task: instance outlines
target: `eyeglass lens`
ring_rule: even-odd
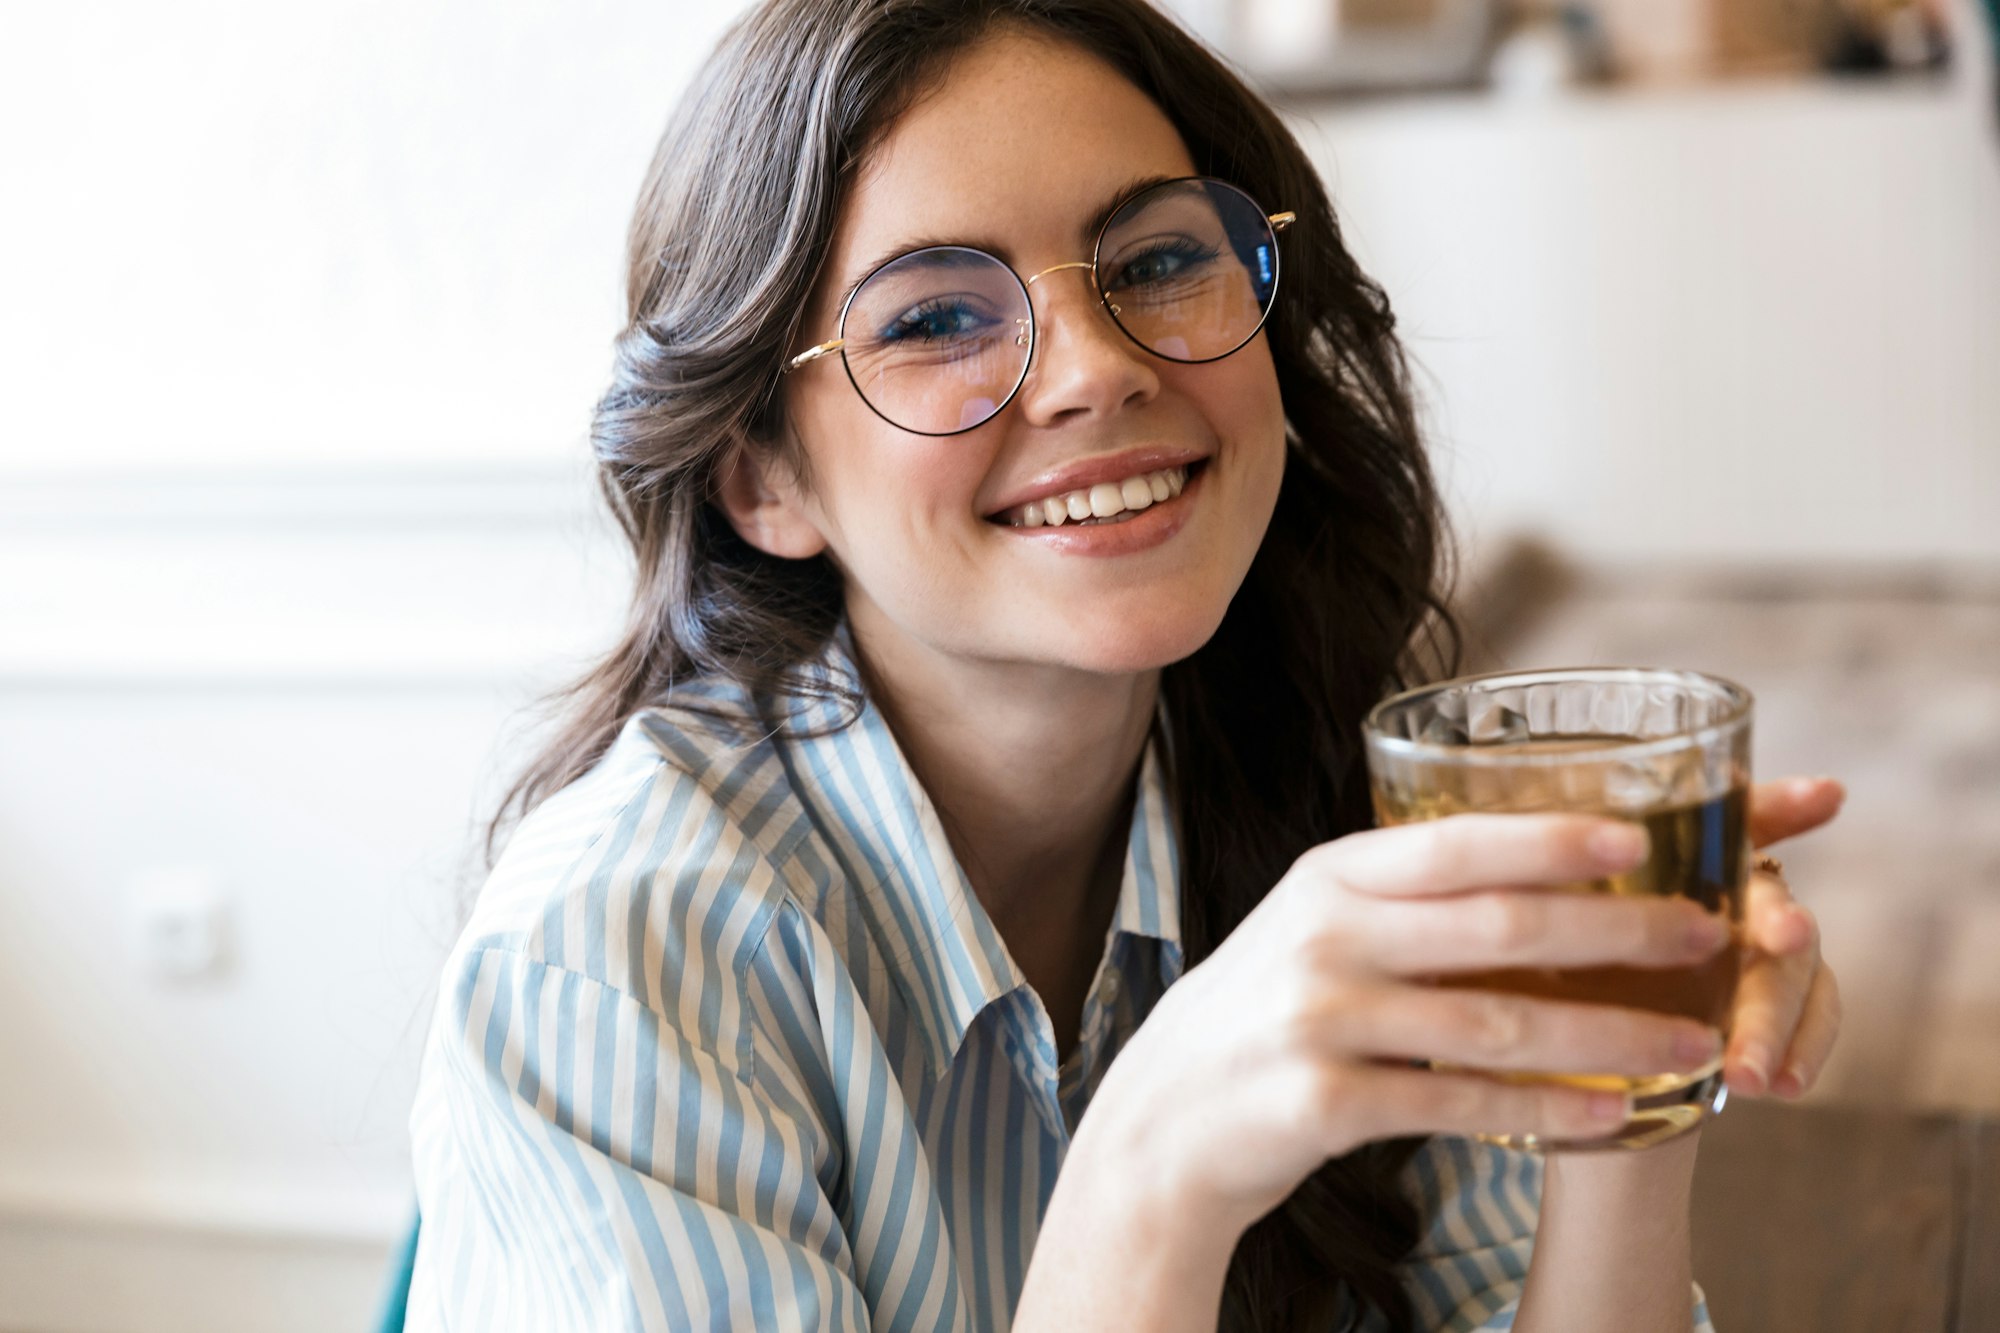
[[[1012,268],[981,250],[947,246],[919,250],[895,259],[870,275],[849,300],[842,323],[843,357],[854,385],[875,412],[904,429],[926,434],[953,434],[980,425],[1008,401],[1028,373],[1033,319],[1027,289]],[[1115,213],[1099,238],[1096,273],[1104,306],[1128,338],[1159,357],[1184,362],[1215,360],[1240,348],[1258,331],[1274,296],[1278,263],[1274,234],[1262,209],[1244,193],[1221,182],[1199,179],[1169,182],[1138,194]]]

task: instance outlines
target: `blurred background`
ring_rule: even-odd
[[[622,235],[644,166],[671,102],[740,2],[186,4],[12,9],[0,61],[0,562],[0,1330],[349,1330],[366,1325],[410,1206],[405,1121],[434,976],[478,875],[476,830],[538,731],[525,705],[608,643],[630,574],[591,493],[584,431],[621,317]],[[1633,661],[1720,671],[1757,693],[1759,771],[1836,774],[1851,788],[1841,820],[1785,857],[1847,987],[1848,1034],[1814,1101],[1918,1110],[2000,1111],[2000,453],[2000,113],[1990,1],[1619,0],[1506,4],[1459,0],[1179,0],[1181,16],[1272,93],[1328,179],[1351,246],[1395,302],[1461,535],[1474,666]]]

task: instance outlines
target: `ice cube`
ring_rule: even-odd
[[[1459,720],[1440,713],[1431,715],[1421,729],[1418,740],[1428,744],[1457,746],[1467,744],[1468,739],[1462,724]]]
[[[1688,751],[1681,755],[1676,763],[1672,781],[1672,802],[1677,805],[1698,803],[1716,798],[1730,787],[1732,772],[1731,757],[1726,747],[1717,746],[1706,750],[1698,749]]]
[[[1470,729],[1471,740],[1475,743],[1485,745],[1502,745],[1526,742],[1533,736],[1528,718],[1503,704],[1494,704],[1476,715]]]
[[[1671,775],[1644,761],[1618,762],[1607,765],[1603,777],[1603,798],[1612,810],[1639,812],[1656,809],[1666,804],[1671,791]]]

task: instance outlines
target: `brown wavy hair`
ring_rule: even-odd
[[[600,491],[637,557],[634,595],[618,643],[582,677],[538,702],[560,725],[485,826],[488,870],[505,827],[591,767],[630,716],[701,674],[731,679],[760,699],[838,699],[857,716],[863,682],[818,682],[800,668],[819,653],[843,612],[842,578],[824,556],[798,561],[770,557],[743,542],[711,502],[718,467],[739,444],[811,478],[782,426],[778,377],[826,255],[845,188],[872,145],[907,106],[945,80],[952,57],[1001,24],[1018,24],[1092,52],[1148,95],[1177,128],[1199,172],[1228,179],[1268,206],[1295,211],[1269,336],[1289,437],[1281,490],[1265,540],[1215,636],[1190,657],[1162,669],[1161,696],[1176,755],[1170,779],[1182,840],[1184,953],[1190,968],[1206,958],[1307,849],[1372,824],[1358,723],[1382,693],[1456,664],[1460,638],[1442,594],[1450,563],[1446,521],[1419,436],[1406,367],[1385,293],[1355,266],[1317,172],[1273,111],[1197,41],[1142,0],[767,0],[731,29],[670,117],[641,190],[629,234],[628,317],[591,433]],[[1394,1180],[1420,1140],[1395,1140],[1330,1159],[1243,1236],[1225,1279],[1219,1328],[1229,1333],[1324,1332],[1376,1312],[1393,1329],[1409,1328],[1412,1307],[1394,1269],[1415,1244],[1423,1220]]]

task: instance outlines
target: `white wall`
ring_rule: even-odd
[[[0,358],[10,385],[0,425],[0,468],[104,471],[204,465],[414,465],[546,462],[577,448],[622,310],[622,237],[645,163],[679,87],[744,0],[585,0],[579,3],[328,0],[306,5],[207,0],[165,5],[127,2],[13,8],[0,49],[0,133],[9,199],[0,264]]]
[[[1433,411],[1434,444],[1474,534],[1534,529],[1578,555],[1614,561],[2000,561],[2000,146],[1984,44],[1972,40],[1944,85],[1755,84],[1573,96],[1546,103],[1464,98],[1300,114],[1294,123],[1328,179],[1354,250],[1391,295]]]
[[[208,465],[416,467],[550,463],[575,457],[618,319],[622,231],[638,178],[672,94],[740,0],[718,4],[394,5],[347,0],[308,11],[243,3],[38,10],[0,50],[0,134],[19,199],[0,258],[0,356],[12,383],[0,413],[0,477],[56,469],[93,475]],[[1578,551],[1625,556],[2000,556],[2000,374],[2000,140],[1993,129],[1990,59],[1965,0],[1954,0],[1967,39],[1944,86],[1741,85],[1512,104],[1464,97],[1299,112],[1301,135],[1326,170],[1356,251],[1393,294],[1437,411],[1437,443],[1475,526],[1539,528]]]
[[[434,974],[451,937],[474,826],[525,749],[523,703],[610,636],[627,576],[591,506],[581,437],[621,314],[622,232],[648,156],[677,88],[737,4],[91,5],[9,14],[0,48],[0,159],[9,164],[0,241],[0,1051],[0,1329],[348,1331],[364,1325],[409,1205],[405,1120]],[[147,975],[133,942],[135,878],[167,866],[207,870],[223,888],[233,959],[220,975],[179,983]]]
[[[405,1122],[436,969],[452,937],[476,828],[532,729],[519,703],[608,636],[627,574],[584,505],[584,480],[498,474],[333,484],[326,477],[19,484],[0,496],[0,980],[0,1296],[0,1329],[353,1330],[377,1295],[387,1248],[410,1209]],[[177,981],[150,974],[135,936],[139,876],[181,866],[213,874],[223,893],[229,961],[219,974]]]

